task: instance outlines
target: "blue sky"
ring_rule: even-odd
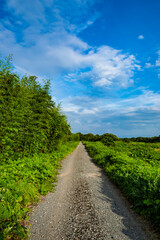
[[[160,0],[154,0],[46,0],[29,0],[23,2],[19,0],[1,0],[0,11],[0,52],[3,57],[13,53],[13,61],[16,71],[22,74],[26,73],[38,76],[40,81],[44,78],[51,78],[51,93],[55,102],[60,103],[63,111],[67,116],[72,128],[73,132],[101,134],[107,132],[115,134],[119,137],[154,136],[160,135],[160,32],[159,28],[160,24]]]

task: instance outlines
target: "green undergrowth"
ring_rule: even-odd
[[[2,162],[0,166],[0,240],[5,239],[27,239],[27,229],[23,226],[30,208],[30,205],[38,201],[40,195],[46,195],[50,191],[54,191],[54,182],[56,181],[57,169],[61,166],[60,163],[62,159],[73,151],[77,147],[78,142],[67,142],[57,150],[56,150],[49,154],[36,154],[31,157],[20,158],[16,160],[7,161]]]
[[[96,163],[103,167],[107,174],[121,189],[123,193],[127,196],[130,201],[134,206],[137,212],[143,215],[159,228],[160,224],[160,151],[158,151],[160,144],[133,143],[115,142],[115,146],[106,146],[100,142],[84,142],[84,144],[91,157],[95,160]]]

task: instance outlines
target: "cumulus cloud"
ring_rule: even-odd
[[[145,38],[144,37],[143,35],[139,35],[138,38],[139,39],[141,40]]]
[[[79,74],[76,73],[69,76],[71,81],[72,77],[74,79],[81,79],[79,80],[87,79],[91,80],[95,86],[102,87],[108,87],[112,85],[118,85],[122,87],[126,87],[132,84],[133,82],[134,71],[140,69],[140,64],[139,66],[138,62],[134,56],[126,53],[122,53],[122,52],[123,51],[114,49],[108,46],[103,46],[101,47],[92,49],[88,54],[83,55],[83,60],[82,58],[83,65],[81,65],[88,69],[84,71]]]
[[[132,78],[134,74],[134,70],[140,69],[140,66],[139,66],[137,61],[133,55],[121,53],[123,52],[119,50],[117,50],[107,46],[103,46],[97,50],[97,52],[93,57],[94,60],[93,65],[93,72],[97,77],[95,84],[97,86],[109,86],[113,84],[117,84],[121,86],[122,87],[126,87],[132,83]]]
[[[155,65],[150,63],[151,62],[147,62],[146,64],[145,62],[145,68],[150,68],[155,67]]]
[[[15,34],[13,32],[2,27],[0,31],[0,35],[1,37],[0,41],[1,45],[1,52],[5,55],[9,55],[11,48],[17,66],[27,70],[27,72],[31,72],[33,74],[43,75],[47,75],[47,74],[51,77],[64,72],[68,72],[72,71],[76,68],[80,68],[83,64],[84,60],[83,52],[88,48],[88,44],[82,41],[74,35],[69,34],[65,31],[49,33],[40,35],[39,33],[34,32],[31,37],[26,31],[24,36],[25,40],[21,45],[16,42]],[[31,40],[32,44],[27,45]],[[33,38],[33,40],[30,39]]]

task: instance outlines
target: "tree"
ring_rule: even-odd
[[[47,79],[42,86],[39,84],[36,76],[28,76],[26,75],[21,78],[15,73],[12,70],[12,66],[11,57],[0,60],[0,123],[1,127],[0,130],[0,153],[3,159],[13,159],[19,156],[23,156],[24,157],[29,154],[33,154],[39,152],[44,152],[51,151],[63,141],[65,141],[70,133],[70,128],[65,115],[61,112],[60,105],[57,106],[49,93],[50,87],[50,83]]]
[[[109,133],[106,133],[100,136],[101,143],[102,142],[104,144],[108,146],[113,145],[116,143],[114,142],[119,140],[117,136],[113,134]]]

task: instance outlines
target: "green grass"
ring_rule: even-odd
[[[23,221],[27,218],[27,214],[29,211],[29,206],[33,203],[37,202],[40,195],[46,195],[50,191],[54,191],[54,184],[52,184],[56,181],[57,169],[61,166],[60,162],[64,157],[72,152],[77,146],[78,142],[68,142],[63,145],[57,150],[49,154],[37,154],[32,157],[20,158],[14,161],[2,162],[0,168],[0,233],[0,240],[5,239],[23,239],[27,238],[27,231],[25,227],[23,227]]]
[[[134,206],[137,212],[143,215],[158,227],[160,226],[160,152],[155,150],[160,147],[160,144],[136,143],[125,143],[118,141],[120,142],[115,142],[115,146],[110,147],[104,146],[104,144],[100,142],[84,142],[86,148],[91,156],[99,165],[103,167],[109,177],[120,187],[123,192]]]

